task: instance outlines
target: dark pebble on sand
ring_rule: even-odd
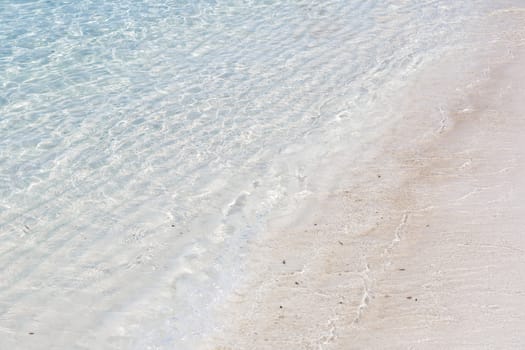
[[[27,334],[31,335],[34,335],[34,332],[30,332]]]
[[[405,297],[409,300],[413,298],[410,296]]]
[[[299,281],[298,283],[296,280],[295,285],[299,285]]]
[[[279,306],[280,309],[283,309],[283,306]]]
[[[282,260],[282,264],[286,264],[286,260]]]
[[[400,268],[399,271],[405,271],[405,268]]]

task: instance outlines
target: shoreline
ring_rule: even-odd
[[[0,348],[227,349],[330,349],[438,346],[446,349],[448,333],[468,346],[491,336],[505,346],[521,345],[515,331],[521,324],[521,242],[517,233],[521,227],[521,105],[525,7],[516,0],[457,2],[448,1],[316,2],[179,2],[168,4],[154,0],[139,5],[128,1],[114,7],[98,1],[87,8],[80,3],[32,2],[4,3],[6,25],[0,33],[6,40],[3,60],[4,91],[0,93],[3,195],[0,213],[2,248]]]
[[[518,182],[525,169],[519,162],[524,158],[519,131],[525,124],[520,118],[520,98],[525,90],[525,75],[518,70],[525,57],[520,46],[519,31],[501,46],[495,44],[479,55],[477,63],[463,62],[455,67],[453,61],[442,63],[440,74],[423,73],[410,91],[404,91],[403,111],[408,115],[391,132],[376,155],[341,171],[340,190],[312,194],[295,214],[275,219],[265,235],[252,241],[250,260],[245,267],[246,281],[217,312],[221,321],[212,337],[205,342],[204,349],[267,349],[290,348],[312,349],[383,348],[512,348],[523,344],[518,332],[525,321],[525,315],[518,307],[525,302],[525,280],[519,276],[525,265],[518,257],[525,251],[525,240],[520,238],[519,230],[525,223],[520,217],[519,193],[525,193],[525,184]],[[411,102],[411,96],[422,96],[428,105]],[[454,86],[459,82],[471,82],[463,86]]]

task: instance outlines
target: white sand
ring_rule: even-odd
[[[525,55],[521,52],[522,34],[504,31],[489,35],[497,26],[479,34],[502,39],[476,56],[476,63],[445,60],[421,75],[421,79],[402,95],[398,107],[406,111],[402,123],[393,128],[377,154],[365,157],[339,174],[341,189],[333,192],[312,194],[294,215],[276,219],[266,235],[252,242],[252,257],[245,268],[246,282],[218,313],[217,333],[203,345],[208,349],[525,349],[525,200],[525,69]],[[499,21],[523,23],[523,11],[511,11],[504,14],[495,14]]]

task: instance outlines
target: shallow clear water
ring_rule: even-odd
[[[356,140],[379,133],[383,124],[389,123],[388,113],[370,113],[380,101],[408,81],[417,69],[453,46],[461,45],[462,28],[478,16],[485,1],[335,1],[113,1],[54,1],[8,0],[0,2],[0,266],[0,339],[0,344],[11,345],[31,331],[47,334],[46,343],[90,348],[93,344],[109,344],[117,348],[171,348],[176,344],[189,344],[212,326],[207,309],[234,285],[246,241],[262,229],[270,213],[308,191],[308,179],[314,176],[316,163],[337,148],[346,147],[350,153]]]

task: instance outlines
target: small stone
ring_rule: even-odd
[[[30,332],[27,334],[31,335],[34,335],[34,332]]]
[[[299,285],[299,281],[298,283],[296,280],[295,285]]]
[[[283,309],[283,306],[279,306],[280,309]]]
[[[405,271],[405,268],[400,268],[399,271]]]
[[[345,244],[341,241],[338,241],[338,243],[342,246]]]
[[[282,264],[286,264],[286,260],[282,260]]]
[[[405,297],[409,300],[411,300],[413,298],[410,296]]]

